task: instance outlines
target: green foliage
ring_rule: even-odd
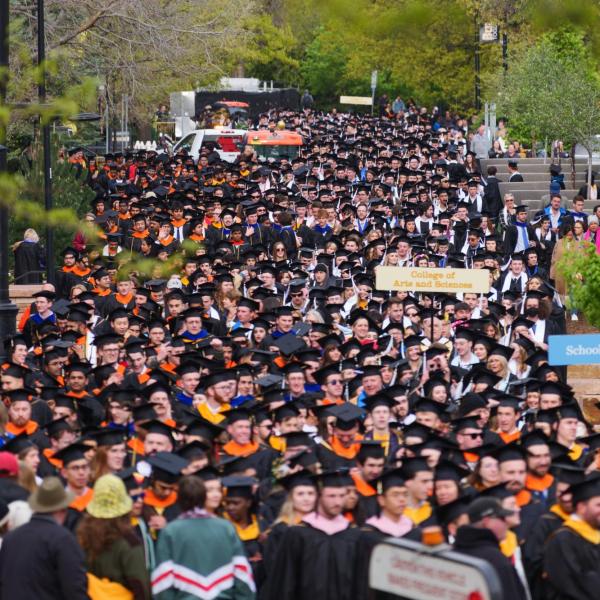
[[[559,273],[566,277],[567,288],[576,308],[581,311],[589,323],[595,327],[600,327],[600,256],[596,252],[595,244],[588,244],[584,251],[565,255],[557,266]]]
[[[246,75],[267,81],[274,80],[282,84],[289,85],[298,84],[300,77],[300,60],[295,56],[299,51],[297,42],[289,25],[275,26],[271,16],[266,14],[250,16],[245,24],[246,31],[250,34],[248,44],[244,50],[243,59]]]
[[[344,44],[340,33],[322,27],[307,48],[301,69],[305,84],[320,101],[326,103],[335,103],[344,83],[343,78],[344,70],[348,58]]]
[[[543,35],[537,43],[525,51],[520,58],[513,62],[506,77],[500,77],[501,84],[497,99],[498,110],[507,116],[512,127],[528,132],[530,137],[536,139],[563,139],[565,143],[578,142],[590,148],[600,122],[600,85],[581,33],[565,28]]]
[[[52,187],[53,209],[48,213],[44,207],[43,188],[44,190],[42,154],[40,144],[33,145],[33,161],[31,167],[25,171],[24,176],[14,174],[14,181],[18,190],[18,201],[12,206],[13,217],[10,222],[9,233],[10,242],[13,243],[21,239],[25,229],[30,227],[35,228],[43,241],[45,236],[45,227],[50,226],[54,232],[55,262],[59,260],[60,251],[71,243],[74,233],[81,227],[83,215],[90,210],[90,202],[95,195],[85,183],[85,171],[82,179],[76,179],[73,167],[67,162],[57,162],[59,143],[52,144],[53,166],[53,176]]]

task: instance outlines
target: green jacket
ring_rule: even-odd
[[[136,540],[131,542],[122,538],[116,541],[93,561],[88,561],[89,571],[99,578],[106,578],[111,581],[119,583],[131,591],[134,595],[135,600],[147,600],[151,599],[148,571],[146,567],[143,545]]]
[[[156,567],[152,574],[152,592],[156,600],[196,600],[200,598],[207,600],[254,600],[256,593],[252,570],[233,526],[226,521],[198,510],[188,512],[169,524],[161,531],[156,547]]]

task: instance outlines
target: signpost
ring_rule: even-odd
[[[373,100],[371,97],[353,96],[340,96],[339,104],[343,104],[360,105],[369,106],[373,106]]]
[[[426,546],[417,542],[400,538],[387,540],[374,548],[371,558],[369,572],[369,587],[374,593],[374,600],[394,598],[408,600],[498,600],[503,598],[502,587],[495,571],[490,564],[483,560],[460,554],[451,550],[448,545],[434,546]]]
[[[548,364],[557,366],[572,365],[600,364],[600,334],[580,334],[578,335],[552,335],[548,337]]]
[[[493,43],[499,41],[499,30],[498,25],[491,23],[485,23],[480,26],[479,37],[481,43]]]
[[[371,110],[371,114],[373,114],[375,102],[375,94],[377,86],[378,75],[378,71],[377,70],[373,70],[371,74],[371,85],[372,97]]]
[[[376,268],[376,289],[380,290],[403,291],[438,293],[488,293],[490,286],[489,271],[482,269],[469,270],[465,269],[439,268],[421,268],[383,266]]]

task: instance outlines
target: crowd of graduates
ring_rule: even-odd
[[[0,554],[1,598],[15,598],[36,581],[23,557],[36,543],[34,518],[64,508],[61,527],[80,546],[87,572],[122,586],[134,598],[238,598],[344,600],[369,598],[368,567],[371,548],[385,537],[419,539],[434,526],[460,552],[486,558],[499,575],[505,599],[590,600],[600,587],[600,437],[580,409],[563,367],[548,365],[548,335],[566,333],[565,290],[550,276],[553,248],[581,229],[581,244],[596,243],[597,216],[563,207],[573,200],[562,198],[531,219],[527,206],[515,206],[510,193],[501,198],[494,166],[483,171],[470,149],[467,121],[450,115],[433,125],[427,110],[409,106],[392,119],[334,113],[273,111],[259,118],[253,127],[297,130],[306,141],[299,154],[261,162],[248,146],[233,163],[222,162],[214,144],[203,148],[197,163],[183,151],[173,156],[149,151],[106,155],[104,164],[76,150],[70,159],[95,193],[85,229],[76,235],[51,283],[45,283],[19,321],[17,335],[4,341],[7,358],[1,368],[0,524],[6,534]],[[378,266],[485,270],[489,274],[490,293],[429,294],[376,290],[375,275]],[[207,538],[186,523],[192,520],[214,528]],[[78,589],[34,597],[80,598]],[[51,574],[60,590],[60,571]]]

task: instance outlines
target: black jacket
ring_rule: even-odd
[[[502,196],[499,187],[500,180],[494,176],[488,176],[487,183],[485,190],[483,206],[484,204],[484,210],[490,213],[493,219],[496,219],[503,206]]]
[[[519,239],[519,233],[517,225],[512,225],[507,227],[504,234],[504,248],[506,252],[511,254],[514,253]],[[534,229],[531,225],[527,224],[526,229],[529,242],[539,243]]]
[[[15,283],[20,285],[29,284],[41,284],[43,272],[45,268],[45,261],[41,246],[37,243],[27,242],[23,241],[14,249],[15,265]]]
[[[27,500],[29,496],[29,492],[15,481],[7,478],[0,478],[0,500],[8,504],[17,500]]]
[[[35,513],[30,522],[7,534],[0,549],[0,600],[88,600],[86,572],[83,553],[74,536],[65,528],[59,525],[51,516]]]
[[[483,559],[495,569],[502,587],[504,600],[526,600],[526,594],[516,571],[507,557],[502,554],[498,541],[495,536],[490,530],[477,528],[466,524],[458,529],[454,546],[456,551],[473,557]]]

